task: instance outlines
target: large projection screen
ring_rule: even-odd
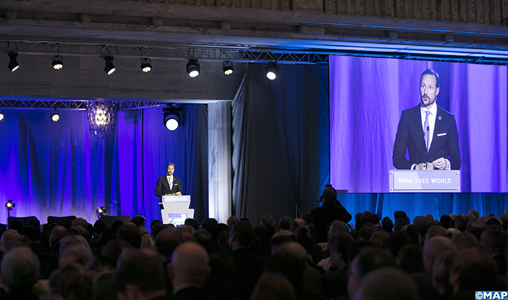
[[[507,120],[508,116],[507,101],[507,66],[502,66],[393,59],[330,56],[330,181],[335,188],[355,193],[382,193],[389,192],[389,170],[395,169],[392,158],[396,134],[402,111],[415,107],[420,104],[420,75],[427,69],[434,69],[440,75],[440,89],[436,102],[438,106],[452,114],[456,121],[461,159],[461,192],[508,192],[507,183],[507,143],[508,131]]]

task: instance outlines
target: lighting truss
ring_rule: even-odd
[[[52,110],[56,109],[61,110],[86,110],[88,101],[89,103],[93,100],[55,100],[10,100],[0,99],[0,108],[9,109],[27,109],[48,110]],[[119,110],[127,110],[149,108],[166,106],[168,103],[141,101],[116,101]]]

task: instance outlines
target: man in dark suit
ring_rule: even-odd
[[[182,191],[180,178],[173,176],[175,169],[174,163],[169,163],[167,166],[167,173],[165,176],[159,177],[157,183],[155,192],[156,196],[161,197],[167,195],[178,195],[176,196],[182,195]]]
[[[421,74],[420,92],[421,104],[408,110],[403,111],[398,127],[393,152],[393,165],[398,169],[426,170],[426,163],[432,163],[434,169],[445,170],[460,170],[461,162],[456,122],[453,115],[439,107],[435,102],[440,89],[439,86],[439,76],[434,70],[428,69]],[[409,156],[409,161],[405,156],[407,149]]]

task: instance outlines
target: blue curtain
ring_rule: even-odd
[[[4,110],[5,118],[0,124],[0,201],[2,205],[8,200],[14,200],[16,205],[10,216],[36,216],[44,223],[48,216],[76,215],[92,222],[96,219],[95,211],[98,206],[106,206],[109,215],[144,215],[148,224],[155,219],[161,219],[155,188],[158,177],[164,175],[167,163],[172,162],[176,165],[175,176],[181,177],[184,194],[191,194],[191,207],[195,208],[197,219],[205,218],[208,208],[207,120],[206,105],[187,105],[184,109],[185,121],[177,131],[171,132],[162,125],[162,108],[119,111],[114,132],[102,139],[89,133],[85,111],[60,111],[60,121],[54,122],[50,121],[50,111]],[[0,222],[7,222],[7,209],[0,209]]]
[[[283,216],[295,217],[296,205],[317,200],[329,177],[328,135],[329,127],[328,98],[327,88],[328,72],[327,66],[308,65],[279,65],[280,76],[272,82],[265,77],[265,64],[250,64],[236,96],[232,103],[233,133],[233,211],[236,216],[249,218],[254,225],[262,214],[270,214],[277,220]]]

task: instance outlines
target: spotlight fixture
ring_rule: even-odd
[[[189,76],[193,78],[198,76],[200,72],[200,66],[197,59],[189,59],[189,61],[186,65],[186,72],[187,72]]]
[[[10,211],[13,210],[14,206],[15,208],[15,203],[14,205],[13,200],[8,200],[8,201],[5,205],[7,209],[8,213],[8,217],[10,217]]]
[[[4,116],[3,112],[0,111],[0,120],[1,122],[4,118]]]
[[[151,71],[152,68],[151,61],[149,58],[145,58],[141,60],[141,68],[142,72],[146,73]]]
[[[53,57],[52,62],[53,69],[58,70],[62,69],[63,67],[63,58],[61,56],[57,55]]]
[[[166,128],[171,131],[173,131],[177,129],[183,122],[183,106],[181,105],[175,104],[171,104],[173,105],[167,107],[163,109],[163,123]]]
[[[266,68],[266,75],[269,80],[275,80],[279,73],[279,70],[277,64],[274,62],[270,62]]]
[[[17,53],[11,52],[7,54],[10,58],[10,61],[8,65],[9,70],[12,72],[16,71],[20,66],[16,59],[18,55]]]
[[[103,206],[99,207],[96,210],[96,214],[99,219],[107,212],[106,208]]]
[[[109,56],[104,57],[104,58],[106,62],[105,64],[105,68],[104,69],[108,76],[109,75],[110,75],[116,71],[116,69],[114,65],[113,66],[113,61],[114,57],[110,56]]]
[[[59,113],[56,111],[51,114],[51,119],[55,122],[57,122],[59,119]]]
[[[225,75],[231,75],[233,72],[233,66],[232,62],[228,61],[224,61],[223,64],[223,71]]]

